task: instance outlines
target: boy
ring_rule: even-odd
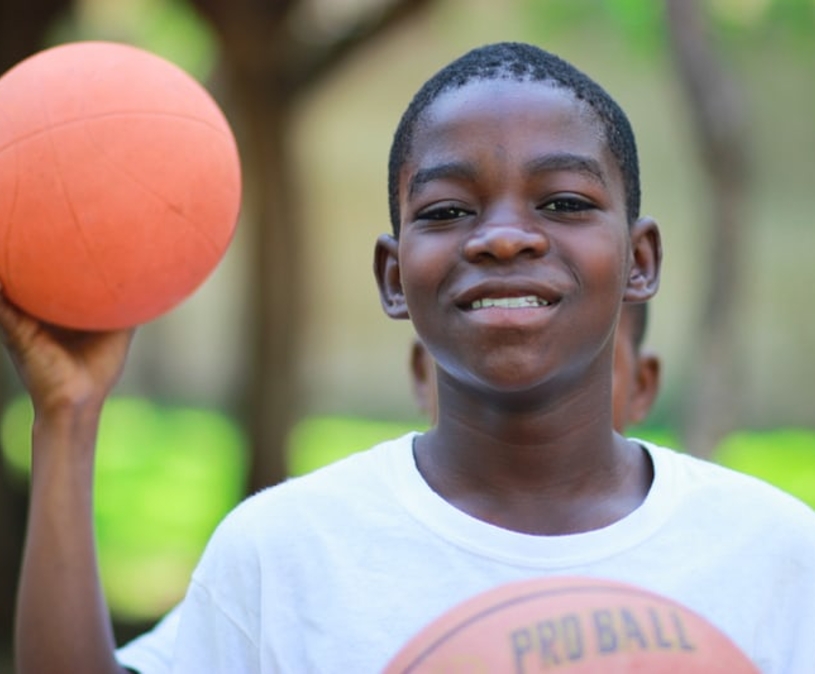
[[[614,429],[622,433],[629,424],[637,424],[644,420],[654,401],[659,388],[660,362],[658,357],[642,348],[647,322],[647,303],[623,305],[615,337],[612,404]],[[117,651],[119,662],[134,672],[157,672],[170,671],[173,648],[180,611],[177,606],[163,618],[153,629]],[[410,367],[414,396],[420,410],[433,424],[436,420],[436,389],[435,366],[429,353],[418,339],[414,339],[410,352]]]
[[[375,272],[386,315],[410,320],[437,364],[438,419],[431,431],[407,435],[253,496],[225,518],[206,548],[182,605],[172,672],[378,672],[422,626],[458,602],[504,582],[551,574],[598,576],[637,584],[686,604],[726,632],[766,674],[815,672],[815,513],[801,503],[758,481],[648,443],[627,440],[613,431],[611,405],[613,338],[621,304],[645,302],[657,292],[661,254],[659,232],[653,220],[639,217],[639,186],[635,142],[626,117],[603,89],[569,64],[530,45],[504,43],[473,50],[437,73],[416,95],[398,126],[390,158],[389,187],[393,234],[380,236],[375,249]],[[124,362],[130,333],[57,337],[4,305],[0,314],[9,347],[33,398],[35,412],[31,519],[21,582],[17,643],[20,672],[118,672],[95,568],[89,496],[70,487],[89,483],[98,413]],[[64,612],[64,605],[82,606],[81,616]]]

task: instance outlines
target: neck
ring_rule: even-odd
[[[439,425],[416,441],[416,463],[431,488],[453,505],[477,518],[508,529],[529,533],[556,535],[590,530],[606,526],[628,514],[642,502],[652,479],[650,464],[641,449],[612,432],[609,394],[602,394],[594,400],[563,397],[534,409],[518,405],[515,412],[508,406],[460,404],[440,397]]]

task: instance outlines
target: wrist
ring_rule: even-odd
[[[78,404],[73,406],[54,407],[43,410],[35,410],[34,420],[32,426],[32,461],[33,467],[43,459],[54,457],[70,457],[71,462],[84,458],[88,460],[84,463],[91,468],[94,456],[102,406],[93,404]]]

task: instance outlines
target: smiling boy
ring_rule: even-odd
[[[625,303],[622,308],[616,332],[612,394],[614,429],[623,434],[629,426],[641,423],[650,411],[659,389],[661,364],[659,357],[643,346],[648,317],[648,303],[633,304]],[[130,642],[117,651],[118,660],[131,671],[138,672],[170,672],[180,609],[178,605],[159,621],[153,629]],[[418,339],[413,339],[410,351],[410,369],[414,398],[420,410],[433,425],[437,419],[437,406],[435,364],[427,351]]]
[[[376,241],[375,271],[384,310],[393,318],[410,320],[438,366],[438,419],[433,429],[387,442],[308,475],[274,486],[246,500],[223,521],[207,546],[181,608],[172,672],[379,672],[405,642],[432,619],[463,600],[506,581],[558,574],[600,577],[634,583],[687,605],[724,630],[766,674],[815,672],[815,512],[764,483],[662,447],[623,438],[614,431],[611,389],[615,331],[622,303],[646,302],[657,291],[661,252],[655,221],[641,216],[636,148],[628,119],[603,89],[568,63],[531,45],[504,43],[475,49],[441,70],[420,89],[399,124],[390,156],[389,185],[393,232]],[[31,519],[21,587],[17,645],[21,672],[118,672],[96,577],[87,494],[72,491],[77,472],[90,470],[99,409],[124,363],[129,333],[62,338],[0,303],[0,322],[36,409]],[[86,597],[82,616],[66,616],[52,600],[70,594]]]

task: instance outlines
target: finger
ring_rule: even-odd
[[[8,300],[1,285],[0,287],[0,336],[5,344],[10,347],[18,345],[31,337],[38,329],[39,325],[34,319],[25,314]]]

